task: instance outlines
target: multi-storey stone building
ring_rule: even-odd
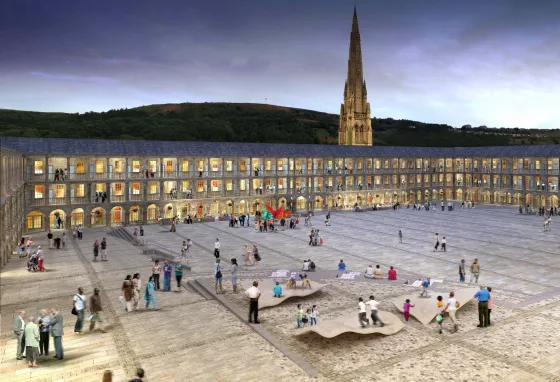
[[[558,192],[560,145],[460,148],[372,147],[370,112],[362,69],[357,17],[354,12],[347,80],[341,114],[339,145],[310,145],[94,140],[1,137],[1,227],[0,264],[4,265],[23,233],[81,224],[87,227],[154,223],[158,218],[253,213],[267,203],[274,207],[282,206],[294,211],[301,211],[376,205],[451,200],[501,204],[558,207]]]

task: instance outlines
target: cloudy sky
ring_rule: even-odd
[[[0,108],[46,111],[84,112],[162,103],[218,101],[267,103],[338,113],[345,81],[353,5],[357,4],[366,82],[373,116],[402,118],[460,126],[464,124],[532,128],[560,128],[560,0],[480,0],[460,1],[376,0],[208,0],[204,1],[162,0],[75,1],[71,0],[5,0],[0,3]]]

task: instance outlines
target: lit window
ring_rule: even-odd
[[[159,184],[156,182],[150,182],[149,185],[149,194],[154,194],[159,193]]]
[[[41,199],[44,197],[43,186],[41,185],[35,185],[34,190],[34,198],[37,199]]]
[[[43,161],[34,161],[34,173],[37,174],[43,174],[44,169],[43,168]]]
[[[212,167],[212,171],[215,172],[219,171],[219,161],[216,159],[212,159],[211,165]]]
[[[78,161],[76,164],[76,174],[84,174],[85,172],[85,168],[84,161]]]
[[[197,184],[197,192],[204,192],[204,181],[198,181]]]
[[[75,188],[75,196],[78,197],[83,197],[85,193],[85,185],[83,184],[77,184]]]
[[[279,189],[283,189],[284,187],[284,180],[285,179],[282,178],[278,179],[278,187]]]
[[[228,160],[227,162],[226,160],[226,171],[232,171],[233,169],[233,162],[232,160]]]
[[[213,191],[219,191],[219,181],[215,180],[214,179],[211,183],[212,192]]]
[[[119,196],[123,195],[123,184],[121,183],[116,183],[114,186],[114,195]]]
[[[156,172],[157,170],[157,161],[155,160],[150,160],[149,163],[149,170],[153,172]]]
[[[270,171],[271,169],[271,162],[270,160],[266,160],[265,165],[265,169],[266,171]]]
[[[114,172],[117,173],[122,173],[122,161],[118,160],[115,161]]]
[[[40,215],[32,215],[27,217],[27,225],[28,229],[36,229],[41,228],[42,220],[42,216]]]
[[[132,163],[132,171],[135,173],[139,173],[140,171],[140,161],[136,160],[135,159]]]
[[[241,179],[239,185],[239,189],[242,191],[246,190],[246,181],[245,179]]]
[[[232,191],[233,189],[233,181],[229,180],[227,180],[226,183],[226,190],[228,191]]]
[[[198,163],[198,167],[197,165],[198,171],[204,171],[204,162],[203,160],[199,160]]]
[[[182,184],[182,192],[186,192],[189,188],[189,182],[187,181],[182,181],[181,186]]]
[[[133,183],[132,186],[132,194],[137,195],[141,194],[140,193],[140,183]]]
[[[283,169],[283,160],[278,160],[278,170],[282,171]]]
[[[240,171],[246,171],[246,162],[243,160],[241,160],[240,163]]]
[[[181,166],[182,172],[188,172],[189,170],[189,161],[187,160],[182,160]]]
[[[105,184],[103,183],[98,183],[96,184],[95,185],[95,191],[98,192],[103,192],[107,191],[105,189]]]
[[[166,172],[168,173],[172,173],[173,171],[173,161],[171,160],[167,160],[166,163]]]
[[[104,164],[103,160],[96,160],[95,163],[95,172],[99,174],[104,172]]]
[[[55,193],[55,197],[58,198],[64,198],[65,196],[65,186],[63,185],[56,185]]]

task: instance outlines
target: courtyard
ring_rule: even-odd
[[[255,232],[253,226],[232,228],[225,222],[178,224],[176,233],[169,232],[169,226],[144,225],[147,247],[180,249],[183,240],[190,238],[195,242],[188,261],[192,269],[183,279],[183,285],[195,280],[208,291],[213,291],[214,241],[219,238],[226,293],[211,299],[188,287],[180,293],[157,293],[158,311],[124,312],[119,303],[121,282],[126,275],[140,272],[144,286],[151,272],[152,257],[144,253],[141,247],[109,235],[106,228],[86,229],[83,240],[69,240],[66,249],[45,251],[46,273],[28,273],[24,259],[13,258],[1,272],[1,292],[0,381],[99,381],[104,370],[113,370],[116,380],[128,380],[138,365],[146,369],[147,381],[424,381],[428,380],[525,381],[560,381],[560,290],[558,279],[560,252],[554,218],[551,232],[542,232],[542,218],[518,213],[516,208],[478,205],[475,209],[447,211],[415,211],[411,209],[332,213],[332,226],[323,226],[324,214],[311,217],[313,228],[319,228],[325,243],[321,246],[308,246],[309,229],[300,218],[300,229],[266,233]],[[296,305],[319,305],[319,322],[350,312],[357,312],[357,298],[375,295],[381,310],[403,316],[389,300],[414,290],[403,282],[429,276],[444,282],[434,284],[432,292],[446,297],[449,291],[471,286],[469,266],[476,257],[481,265],[480,284],[493,287],[492,327],[479,329],[476,301],[469,302],[456,314],[460,323],[458,333],[438,333],[435,322],[425,326],[413,318],[399,333],[390,336],[345,334],[329,339],[313,334],[294,337]],[[327,285],[324,289],[307,298],[293,298],[278,306],[261,310],[259,328],[250,327],[236,313],[247,313],[247,302],[242,293],[232,294],[229,259],[236,257],[239,263],[239,278],[266,279],[276,270],[299,270],[304,259],[312,259],[318,268],[310,277]],[[57,306],[65,316],[65,360],[40,357],[38,369],[28,368],[26,360],[15,360],[15,341],[11,339],[13,317],[22,309],[29,315]],[[109,319],[109,333],[92,332],[82,336],[73,334],[74,317],[70,313],[72,297],[80,285],[88,297],[95,286],[102,289],[103,307]],[[380,265],[385,279],[390,265],[397,269],[398,281],[336,278],[339,259],[344,259],[347,271],[363,272],[368,265]],[[92,262],[92,244],[104,237],[108,240],[109,262]],[[244,244],[257,244],[262,260],[257,266],[243,266]],[[447,238],[447,252],[433,251],[435,231]],[[461,259],[467,260],[467,283],[459,283],[458,266]],[[47,247],[46,233],[31,234],[34,242]],[[398,230],[403,232],[403,244],[399,243]]]

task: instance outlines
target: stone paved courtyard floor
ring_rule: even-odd
[[[1,272],[0,381],[99,381],[104,370],[112,369],[118,381],[130,379],[136,366],[143,366],[150,381],[560,381],[560,243],[553,218],[552,232],[543,233],[541,218],[518,214],[514,208],[479,206],[473,210],[418,212],[410,210],[367,212],[337,212],[332,214],[332,226],[324,227],[322,215],[311,220],[321,231],[326,243],[319,247],[308,246],[308,227],[271,233],[256,233],[253,228],[229,228],[227,222],[186,225],[180,223],[176,233],[169,233],[169,226],[154,225],[144,226],[148,245],[157,243],[177,250],[188,236],[196,243],[188,261],[193,270],[184,277],[184,282],[195,280],[212,290],[213,246],[216,238],[220,238],[226,293],[220,297],[236,308],[230,311],[216,299],[207,299],[190,288],[178,293],[157,293],[158,312],[142,310],[128,314],[119,307],[120,285],[125,275],[141,272],[144,284],[151,272],[151,257],[144,254],[141,248],[107,234],[107,229],[87,229],[81,242],[70,240],[66,249],[46,251],[46,273],[29,273],[25,268],[25,260],[13,258]],[[481,264],[480,284],[492,286],[495,301],[491,327],[479,330],[476,302],[469,302],[457,314],[460,324],[459,332],[438,334],[435,323],[425,326],[412,319],[403,330],[393,336],[345,334],[327,340],[314,334],[295,338],[295,306],[300,303],[306,306],[319,305],[319,322],[356,309],[357,298],[375,294],[381,309],[402,316],[389,300],[412,290],[402,282],[426,276],[444,280],[434,291],[445,296],[448,291],[471,285],[458,283],[458,263],[463,257],[469,264],[477,257]],[[258,333],[235,315],[235,310],[246,312],[247,302],[241,293],[232,294],[228,261],[232,257],[238,258],[240,277],[262,279],[279,269],[298,270],[303,259],[311,258],[319,268],[311,278],[327,284],[326,288],[311,297],[292,299],[281,305],[261,311],[262,330]],[[65,359],[40,358],[38,369],[27,368],[27,362],[15,360],[15,342],[11,337],[14,315],[22,309],[35,316],[39,310],[57,306],[65,316]],[[73,334],[74,317],[70,313],[72,296],[80,285],[89,296],[95,286],[99,287],[110,326],[109,333],[94,332],[79,336]],[[368,264],[381,265],[384,275],[392,264],[399,274],[399,281],[343,280],[335,278],[337,263],[343,257],[349,270],[362,272]],[[258,266],[243,266],[242,249],[245,243],[258,245],[263,260]],[[92,262],[92,243],[107,236],[110,262]],[[435,231],[447,238],[448,252],[433,252]],[[282,345],[289,358],[262,335],[263,331]],[[32,234],[33,241],[46,247],[45,233]],[[293,360],[300,360],[318,373],[312,376]],[[403,231],[404,244],[398,243],[398,229]]]

